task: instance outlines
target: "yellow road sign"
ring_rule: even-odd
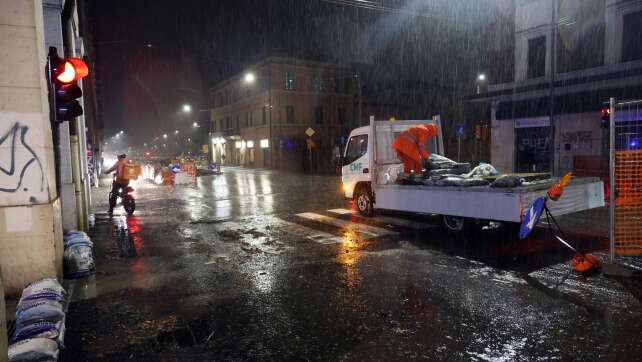
[[[308,128],[305,132],[308,137],[312,137],[315,133],[315,132],[312,128]]]

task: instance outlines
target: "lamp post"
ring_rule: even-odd
[[[477,95],[481,94],[482,86],[486,84],[487,78],[485,73],[479,73],[476,79],[476,93]]]

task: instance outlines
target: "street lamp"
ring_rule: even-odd
[[[163,138],[166,139],[167,139],[168,135],[165,133],[164,135],[163,133]]]
[[[182,109],[183,111],[183,112],[187,113],[191,113],[191,106],[188,104],[184,104]]]
[[[194,122],[193,125],[194,128],[196,128],[200,127],[198,123],[199,122]]]
[[[118,133],[123,134],[124,134],[124,131],[122,130]]]
[[[476,79],[476,93],[477,95],[481,94],[483,84],[484,85],[485,85],[487,78],[485,73],[479,73]]]
[[[175,129],[174,134],[178,135],[176,134],[179,134],[179,130],[176,130]]]
[[[254,73],[248,72],[250,73],[246,73],[244,77],[244,82],[247,84],[254,83],[256,77],[255,77]]]

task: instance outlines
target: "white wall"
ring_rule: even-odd
[[[599,112],[593,112],[591,113],[584,113],[568,114],[556,116],[555,143],[556,151],[556,167],[560,174],[573,170],[573,156],[579,156],[590,155],[597,156],[601,154],[602,129],[600,125],[601,121],[601,117]],[[565,144],[569,144],[571,149],[566,151]]]
[[[497,120],[493,117],[491,120],[491,164],[501,173],[509,173],[514,171],[515,159],[515,141],[514,120]]]
[[[62,230],[60,218],[60,207],[56,193],[54,160],[45,75],[44,71],[46,58],[41,0],[0,0],[0,58],[2,62],[0,69],[0,265],[4,279],[6,294],[15,296],[26,283],[39,278],[62,276]]]

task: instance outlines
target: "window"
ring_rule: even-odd
[[[315,120],[316,124],[322,124],[324,123],[323,116],[323,111],[322,107],[317,107],[315,110]]]
[[[635,12],[623,15],[622,53],[622,62],[642,59],[642,41],[640,40],[642,36],[642,11]]]
[[[339,107],[337,113],[337,120],[338,124],[344,124],[346,120],[346,109],[344,108]]]
[[[264,106],[262,109],[262,125],[265,125],[267,122],[267,106]]]
[[[219,127],[220,131],[224,131],[224,120],[222,117],[219,121]]]
[[[326,90],[326,83],[324,79],[320,76],[316,74],[314,74],[312,78],[311,90],[318,92],[325,92]]]
[[[212,126],[210,127],[212,128],[211,131],[213,132],[217,131],[216,130],[217,123],[216,120],[213,120],[211,123]]]
[[[229,115],[227,118],[226,116],[225,125],[225,130],[229,130],[231,127],[231,121]]]
[[[237,131],[234,133],[239,133],[240,126],[239,115],[237,115],[235,121],[235,126],[234,130]]]
[[[286,106],[286,123],[295,123],[294,107],[292,106]]]
[[[344,162],[346,165],[352,163],[366,154],[367,150],[368,136],[366,135],[360,135],[351,137],[348,143],[345,155]]]
[[[251,114],[250,112],[246,112],[245,123],[245,128],[251,127],[250,126],[250,114]]]
[[[541,77],[545,76],[546,52],[546,36],[541,36],[536,38],[530,39],[528,41],[528,60],[527,79]]]
[[[604,62],[604,51],[605,25],[604,18],[605,0],[566,0],[558,3],[558,23],[556,57],[557,72],[561,73],[601,66]]]
[[[295,88],[295,81],[294,76],[292,73],[288,72],[285,73],[284,86],[285,90],[294,90]]]

